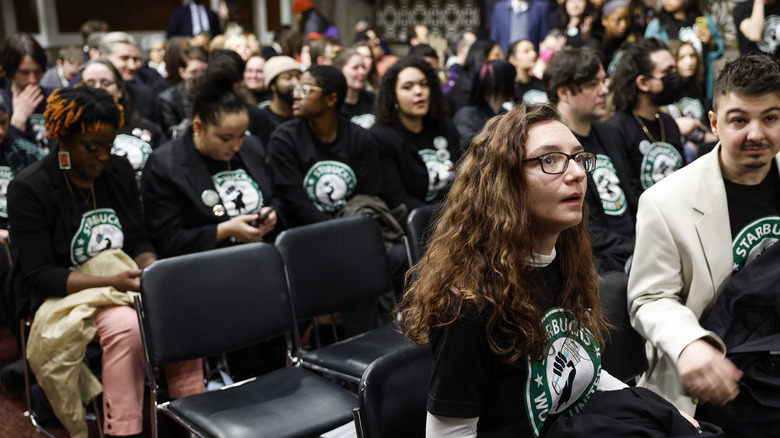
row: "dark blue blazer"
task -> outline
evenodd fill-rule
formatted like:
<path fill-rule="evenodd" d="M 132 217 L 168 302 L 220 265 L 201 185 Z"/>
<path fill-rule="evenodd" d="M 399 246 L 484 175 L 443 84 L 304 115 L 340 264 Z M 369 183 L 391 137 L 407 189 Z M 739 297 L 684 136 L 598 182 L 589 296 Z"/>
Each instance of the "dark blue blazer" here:
<path fill-rule="evenodd" d="M 193 29 L 191 13 L 189 3 L 174 10 L 167 28 L 167 38 L 169 39 L 174 36 L 182 36 L 193 37 Z M 218 18 L 215 12 L 206 5 L 206 11 L 212 36 L 222 33 L 221 32 Z"/>
<path fill-rule="evenodd" d="M 512 12 L 510 4 L 510 0 L 504 0 L 495 4 L 492 17 L 490 38 L 500 45 L 501 49 L 505 54 L 508 47 L 513 41 L 509 41 L 510 37 L 510 27 Z M 528 20 L 530 38 L 537 50 L 540 42 L 544 39 L 549 30 L 547 13 L 548 9 L 548 4 L 547 0 L 528 0 L 529 6 L 528 14 L 530 14 Z"/>

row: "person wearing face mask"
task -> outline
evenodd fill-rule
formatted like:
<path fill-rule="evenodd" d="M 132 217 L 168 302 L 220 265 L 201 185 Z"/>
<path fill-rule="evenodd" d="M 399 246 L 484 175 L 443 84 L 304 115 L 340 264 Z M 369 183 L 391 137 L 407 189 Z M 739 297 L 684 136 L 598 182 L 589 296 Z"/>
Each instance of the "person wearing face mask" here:
<path fill-rule="evenodd" d="M 777 437 L 778 414 L 777 399 L 776 342 L 763 341 L 765 328 L 777 339 L 777 310 L 776 243 L 780 237 L 780 176 L 777 171 L 780 146 L 780 64 L 775 58 L 764 55 L 747 55 L 727 63 L 721 71 L 715 85 L 713 108 L 709 113 L 710 127 L 720 140 L 713 150 L 645 192 L 638 204 L 636 247 L 628 284 L 628 308 L 633 327 L 647 339 L 648 371 L 637 384 L 652 389 L 684 411 L 721 426 L 729 437 Z M 733 294 L 736 285 L 742 285 L 740 294 Z"/>
<path fill-rule="evenodd" d="M 677 39 L 691 43 L 703 61 L 705 72 L 705 94 L 707 98 L 711 98 L 714 84 L 714 73 L 712 63 L 723 55 L 725 46 L 713 17 L 702 14 L 697 0 L 663 0 L 661 9 L 658 13 L 658 17 L 650 22 L 645 31 L 645 37 L 655 37 L 667 43 L 671 39 Z"/>
<path fill-rule="evenodd" d="M 300 82 L 302 65 L 289 56 L 274 56 L 267 61 L 264 68 L 264 75 L 266 87 L 271 92 L 271 99 L 270 104 L 261 110 L 269 122 L 269 129 L 260 136 L 263 143 L 267 145 L 271 135 L 276 127 L 293 118 L 293 90 Z"/>
<path fill-rule="evenodd" d="M 694 128 L 687 132 L 681 132 L 674 118 L 660 111 L 661 107 L 675 102 L 679 99 L 683 85 L 682 80 L 676 70 L 675 60 L 664 43 L 658 39 L 640 39 L 629 45 L 620 60 L 610 86 L 616 113 L 607 122 L 614 127 L 629 141 L 628 157 L 634 176 L 645 190 L 680 168 L 685 164 L 681 135 L 686 135 L 695 129 L 704 128 L 700 121 L 693 120 Z"/>

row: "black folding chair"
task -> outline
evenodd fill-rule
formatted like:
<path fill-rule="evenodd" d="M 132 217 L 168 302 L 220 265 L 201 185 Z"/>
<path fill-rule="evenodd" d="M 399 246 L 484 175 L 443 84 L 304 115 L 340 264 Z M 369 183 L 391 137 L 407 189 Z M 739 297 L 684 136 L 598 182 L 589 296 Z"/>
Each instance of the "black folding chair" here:
<path fill-rule="evenodd" d="M 634 384 L 637 377 L 648 369 L 648 363 L 645 351 L 645 339 L 631 326 L 627 308 L 627 276 L 621 272 L 611 272 L 603 275 L 600 280 L 600 299 L 606 319 L 616 327 L 610 331 L 610 337 L 602 354 L 602 365 L 610 374 L 624 382 Z"/>
<path fill-rule="evenodd" d="M 375 220 L 366 216 L 347 217 L 286 230 L 277 238 L 276 245 L 283 256 L 295 315 L 298 319 L 307 320 L 323 315 L 334 314 L 357 304 L 363 304 L 388 292 L 392 294 L 392 285 L 386 266 L 385 250 L 379 227 Z M 305 367 L 332 374 L 358 383 L 365 369 L 376 358 L 409 344 L 397 330 L 392 322 L 381 327 L 323 347 L 310 350 L 298 348 L 297 356 Z"/>
<path fill-rule="evenodd" d="M 353 412 L 358 438 L 382 438 L 401 437 L 408 438 L 425 437 L 427 391 L 433 364 L 432 352 L 429 346 L 410 345 L 383 356 L 371 363 L 362 376 L 358 393 L 359 405 Z"/>
<path fill-rule="evenodd" d="M 434 227 L 433 219 L 436 209 L 440 207 L 439 203 L 438 204 L 428 205 L 414 209 L 408 216 L 406 227 L 409 253 L 407 254 L 409 259 L 409 266 L 413 266 L 420 260 L 426 249 Z"/>
<path fill-rule="evenodd" d="M 163 411 L 187 429 L 203 437 L 314 437 L 349 422 L 351 412 L 357 402 L 353 394 L 302 368 L 287 367 L 213 391 L 186 397 L 161 404 L 157 404 L 157 383 L 154 377 L 154 368 L 168 363 L 216 355 L 256 344 L 260 340 L 289 333 L 295 326 L 281 257 L 274 246 L 262 243 L 242 245 L 162 260 L 154 263 L 144 271 L 141 280 L 141 300 L 136 301 L 147 360 L 153 405 L 153 436 L 157 436 L 156 412 Z"/>

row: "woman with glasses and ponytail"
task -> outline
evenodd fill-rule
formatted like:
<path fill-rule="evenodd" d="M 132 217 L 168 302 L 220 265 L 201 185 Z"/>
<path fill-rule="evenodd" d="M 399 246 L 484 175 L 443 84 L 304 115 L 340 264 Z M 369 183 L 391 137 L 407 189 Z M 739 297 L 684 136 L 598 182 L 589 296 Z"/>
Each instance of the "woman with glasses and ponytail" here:
<path fill-rule="evenodd" d="M 139 290 L 140 271 L 158 258 L 147 234 L 133 169 L 126 159 L 110 154 L 118 131 L 123 125 L 123 109 L 107 91 L 85 86 L 56 90 L 49 98 L 45 112 L 46 130 L 59 147 L 50 155 L 28 167 L 11 182 L 8 191 L 8 216 L 11 239 L 17 255 L 14 271 L 16 299 L 27 298 L 34 318 L 28 345 L 30 364 L 56 414 L 72 436 L 87 436 L 83 404 L 100 392 L 100 385 L 77 370 L 87 344 L 97 337 L 103 350 L 102 369 L 104 432 L 111 436 L 135 436 L 142 433 L 145 365 L 137 317 L 126 292 Z M 201 360 L 173 364 L 165 369 L 171 397 L 181 397 L 204 391 Z"/>

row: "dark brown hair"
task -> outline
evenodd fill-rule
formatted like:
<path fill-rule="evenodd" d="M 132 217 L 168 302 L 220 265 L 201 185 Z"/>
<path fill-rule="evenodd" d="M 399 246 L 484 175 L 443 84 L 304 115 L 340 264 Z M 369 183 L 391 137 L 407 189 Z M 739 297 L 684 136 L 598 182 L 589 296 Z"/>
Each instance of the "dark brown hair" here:
<path fill-rule="evenodd" d="M 407 337 L 418 344 L 430 343 L 433 329 L 452 323 L 471 308 L 486 321 L 487 342 L 491 350 L 510 364 L 527 355 L 538 361 L 547 352 L 550 340 L 542 325 L 544 309 L 540 304 L 540 290 L 533 280 L 533 268 L 530 264 L 535 227 L 527 194 L 525 151 L 529 130 L 534 124 L 550 121 L 563 121 L 560 113 L 550 105 L 519 105 L 507 113 L 492 118 L 471 143 L 466 158 L 462 161 L 425 255 L 413 269 L 411 278 L 416 278 L 400 304 L 403 328 Z M 555 245 L 563 276 L 563 289 L 559 294 L 557 304 L 573 314 L 580 325 L 573 332 L 585 326 L 601 344 L 605 323 L 598 296 L 598 277 L 593 263 L 591 244 L 585 220 L 561 233 Z M 583 207 L 583 218 L 587 218 L 587 208 Z"/>

